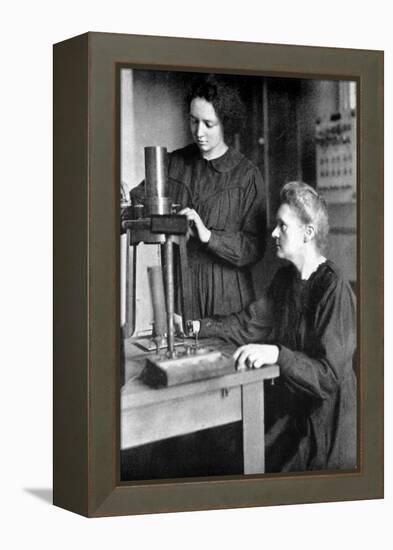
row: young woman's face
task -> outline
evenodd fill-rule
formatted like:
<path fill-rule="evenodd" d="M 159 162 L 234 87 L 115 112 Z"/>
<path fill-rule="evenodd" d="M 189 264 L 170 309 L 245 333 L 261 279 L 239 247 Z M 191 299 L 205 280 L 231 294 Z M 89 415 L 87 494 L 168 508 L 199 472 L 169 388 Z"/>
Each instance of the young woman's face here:
<path fill-rule="evenodd" d="M 306 226 L 300 219 L 295 210 L 286 204 L 282 204 L 277 213 L 276 222 L 276 226 L 272 233 L 272 237 L 275 239 L 277 256 L 280 258 L 288 260 L 294 263 L 302 256 L 304 249 Z"/>
<path fill-rule="evenodd" d="M 204 99 L 199 97 L 192 100 L 190 106 L 190 127 L 193 139 L 201 152 L 202 156 L 207 159 L 213 159 L 222 155 L 225 151 L 226 147 L 224 141 L 223 127 L 218 117 L 212 104 Z"/>

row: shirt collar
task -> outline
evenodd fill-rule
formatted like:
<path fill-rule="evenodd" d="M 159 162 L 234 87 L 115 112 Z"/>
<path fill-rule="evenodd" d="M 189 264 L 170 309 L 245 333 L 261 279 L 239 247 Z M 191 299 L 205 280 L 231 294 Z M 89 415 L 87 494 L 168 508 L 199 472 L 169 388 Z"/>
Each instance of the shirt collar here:
<path fill-rule="evenodd" d="M 243 158 L 243 154 L 233 148 L 234 147 L 229 146 L 226 152 L 221 156 L 210 161 L 208 161 L 213 167 L 216 171 L 221 173 L 228 172 L 240 163 Z"/>
<path fill-rule="evenodd" d="M 211 160 L 206 160 L 202 157 L 198 148 L 195 144 L 192 144 L 191 149 L 196 156 L 202 161 L 207 163 L 214 168 L 217 172 L 222 173 L 228 172 L 238 165 L 244 157 L 244 155 L 229 145 L 227 151 L 221 156 Z"/>

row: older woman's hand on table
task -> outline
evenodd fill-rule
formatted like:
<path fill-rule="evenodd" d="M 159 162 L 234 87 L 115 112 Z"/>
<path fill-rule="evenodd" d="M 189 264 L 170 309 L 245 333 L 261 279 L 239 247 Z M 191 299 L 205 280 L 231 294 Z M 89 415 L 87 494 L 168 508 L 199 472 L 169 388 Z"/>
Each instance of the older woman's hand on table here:
<path fill-rule="evenodd" d="M 234 354 L 234 358 L 236 362 L 237 369 L 255 368 L 259 368 L 266 364 L 274 364 L 278 361 L 279 349 L 276 345 L 258 344 L 249 344 L 238 348 Z"/>

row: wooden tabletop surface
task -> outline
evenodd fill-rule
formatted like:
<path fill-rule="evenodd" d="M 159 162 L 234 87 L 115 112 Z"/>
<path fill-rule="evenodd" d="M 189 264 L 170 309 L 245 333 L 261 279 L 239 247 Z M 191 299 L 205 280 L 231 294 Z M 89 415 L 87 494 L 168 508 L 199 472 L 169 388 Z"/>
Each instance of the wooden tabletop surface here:
<path fill-rule="evenodd" d="M 278 365 L 265 366 L 259 369 L 242 370 L 205 380 L 156 389 L 146 385 L 138 378 L 145 364 L 146 357 L 154 355 L 154 352 L 145 352 L 135 345 L 135 339 L 127 339 L 125 343 L 125 384 L 121 391 L 121 409 L 137 407 L 173 399 L 182 396 L 192 395 L 251 383 L 261 380 L 279 377 L 279 369 Z M 200 345 L 205 346 L 211 346 L 226 353 L 233 353 L 236 347 L 217 339 L 203 339 Z M 191 339 L 186 339 L 186 343 L 192 343 Z"/>

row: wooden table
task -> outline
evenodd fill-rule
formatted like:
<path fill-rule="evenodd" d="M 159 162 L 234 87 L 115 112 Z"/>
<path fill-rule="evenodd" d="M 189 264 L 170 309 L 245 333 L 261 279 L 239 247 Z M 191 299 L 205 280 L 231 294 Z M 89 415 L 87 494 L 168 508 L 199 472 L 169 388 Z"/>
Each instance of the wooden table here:
<path fill-rule="evenodd" d="M 121 450 L 168 438 L 243 420 L 243 438 L 244 474 L 264 473 L 265 467 L 264 444 L 264 381 L 278 377 L 280 368 L 276 365 L 266 366 L 260 369 L 233 372 L 216 378 L 184 384 L 168 388 L 152 389 L 142 383 L 137 377 L 144 365 L 147 354 L 137 350 L 131 341 L 126 341 L 125 350 L 126 363 L 125 368 L 125 378 L 126 382 L 121 391 Z M 215 346 L 229 351 L 228 346 L 222 343 Z"/>

